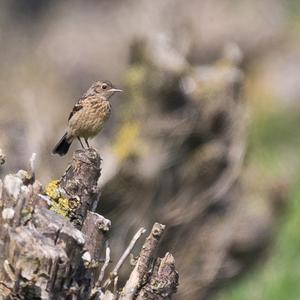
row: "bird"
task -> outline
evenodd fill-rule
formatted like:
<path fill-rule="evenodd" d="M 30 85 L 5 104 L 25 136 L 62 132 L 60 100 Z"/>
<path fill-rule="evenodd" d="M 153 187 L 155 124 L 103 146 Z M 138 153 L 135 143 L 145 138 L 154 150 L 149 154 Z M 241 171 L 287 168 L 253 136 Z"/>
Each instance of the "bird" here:
<path fill-rule="evenodd" d="M 77 138 L 83 148 L 85 148 L 82 142 L 81 138 L 83 138 L 88 148 L 90 148 L 88 141 L 88 139 L 94 137 L 99 133 L 110 116 L 111 112 L 111 105 L 109 100 L 111 96 L 117 92 L 122 92 L 122 90 L 115 88 L 111 82 L 104 80 L 105 81 L 100 80 L 93 83 L 87 91 L 75 104 L 68 118 L 68 125 L 65 133 L 56 145 L 52 151 L 52 154 L 57 154 L 61 156 L 65 155 L 68 151 L 74 139 Z"/>

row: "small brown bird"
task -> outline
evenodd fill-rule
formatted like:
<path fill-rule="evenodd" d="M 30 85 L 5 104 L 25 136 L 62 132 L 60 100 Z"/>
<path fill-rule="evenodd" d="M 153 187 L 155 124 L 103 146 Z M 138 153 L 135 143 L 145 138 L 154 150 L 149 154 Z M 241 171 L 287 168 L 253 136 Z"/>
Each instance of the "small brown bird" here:
<path fill-rule="evenodd" d="M 78 139 L 82 147 L 84 148 L 81 137 L 84 139 L 87 146 L 89 149 L 88 139 L 97 135 L 102 129 L 105 122 L 109 117 L 111 112 L 111 105 L 108 99 L 116 92 L 121 92 L 122 90 L 115 88 L 110 81 L 98 81 L 93 84 L 83 96 L 78 100 L 68 118 L 68 126 L 65 134 L 64 135 L 54 148 L 52 152 L 54 154 L 58 154 L 62 156 L 67 153 L 74 138 Z"/>

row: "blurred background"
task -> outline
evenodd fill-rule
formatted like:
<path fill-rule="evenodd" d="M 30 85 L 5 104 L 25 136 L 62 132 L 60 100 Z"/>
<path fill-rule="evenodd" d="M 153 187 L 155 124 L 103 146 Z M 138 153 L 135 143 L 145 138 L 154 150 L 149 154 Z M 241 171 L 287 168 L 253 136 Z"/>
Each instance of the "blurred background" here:
<path fill-rule="evenodd" d="M 117 260 L 135 231 L 143 225 L 149 229 L 155 221 L 167 224 L 160 255 L 169 250 L 175 257 L 181 281 L 175 299 L 300 299 L 300 190 L 299 186 L 300 172 L 299 148 L 300 144 L 300 0 L 188 0 L 109 0 L 62 1 L 54 0 L 1 0 L 0 7 L 0 146 L 8 158 L 0 170 L 1 175 L 26 167 L 32 152 L 37 152 L 36 176 L 44 185 L 52 179 L 59 178 L 79 145 L 75 141 L 68 156 L 62 158 L 50 155 L 52 148 L 64 132 L 69 114 L 75 102 L 96 79 L 107 79 L 125 91 L 112 99 L 113 113 L 103 132 L 91 142 L 103 157 L 101 183 L 102 194 L 98 212 L 112 220 L 111 244 L 113 249 L 113 260 Z"/>

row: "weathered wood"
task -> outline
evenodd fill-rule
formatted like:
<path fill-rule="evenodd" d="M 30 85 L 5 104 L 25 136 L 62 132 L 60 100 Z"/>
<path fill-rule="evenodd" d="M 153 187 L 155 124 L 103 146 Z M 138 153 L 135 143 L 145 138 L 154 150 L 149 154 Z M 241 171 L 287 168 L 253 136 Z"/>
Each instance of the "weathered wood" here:
<path fill-rule="evenodd" d="M 88 210 L 93 211 L 97 205 L 98 198 L 99 196 L 97 183 L 101 173 L 100 162 L 101 164 L 101 159 L 98 153 L 93 148 L 83 150 L 78 150 L 74 153 L 72 162 L 67 169 L 65 173 L 60 180 L 59 186 L 67 198 L 71 201 L 73 200 L 74 209 L 69 217 L 73 224 L 79 228 L 81 228 Z"/>
<path fill-rule="evenodd" d="M 139 229 L 130 242 L 130 243 L 118 261 L 116 265 L 110 274 L 109 278 L 107 279 L 103 285 L 103 288 L 106 289 L 110 286 L 113 281 L 115 283 L 118 279 L 118 273 L 120 268 L 121 268 L 125 261 L 131 253 L 136 243 L 146 231 L 146 229 L 144 229 L 143 227 Z M 100 284 L 101 282 L 97 284 L 97 287 L 101 286 Z"/>
<path fill-rule="evenodd" d="M 147 238 L 143 246 L 136 264 L 133 270 L 130 275 L 130 276 L 123 289 L 121 294 L 120 299 L 126 300 L 135 298 L 137 293 L 143 284 L 144 285 L 147 281 L 147 275 L 151 269 L 151 265 L 154 260 L 154 253 L 157 247 L 159 241 L 165 228 L 165 226 L 159 223 L 155 223 L 152 229 L 150 234 Z"/>
<path fill-rule="evenodd" d="M 170 253 L 166 253 L 163 259 L 159 258 L 157 259 L 153 268 L 153 272 L 148 280 L 147 284 L 144 285 L 140 291 L 136 299 L 139 300 L 146 300 L 144 299 L 154 300 L 171 299 L 172 294 L 176 292 L 178 284 L 178 274 L 175 269 L 175 262 L 174 258 Z"/>
<path fill-rule="evenodd" d="M 111 224 L 110 220 L 104 218 L 96 213 L 88 211 L 87 216 L 83 224 L 82 231 L 86 238 L 83 257 L 85 260 L 85 265 L 91 273 L 92 283 L 90 284 L 94 287 L 100 274 L 101 264 L 104 260 L 105 248 L 105 242 L 107 239 L 105 233 L 110 230 Z"/>
<path fill-rule="evenodd" d="M 100 175 L 100 167 L 101 159 L 98 153 L 93 149 L 75 151 L 72 161 L 59 181 L 55 180 L 49 183 L 44 192 L 40 183 L 35 178 L 32 159 L 29 171 L 20 170 L 17 174 L 8 174 L 0 184 L 0 299 L 98 299 L 109 300 L 119 296 L 117 283 L 119 270 L 131 252 L 137 239 L 141 236 L 145 229 L 140 228 L 138 237 L 135 236 L 114 269 L 112 278 L 110 274 L 104 282 L 105 271 L 110 261 L 110 251 L 107 234 L 112 223 L 100 215 L 92 211 L 97 203 L 99 196 L 97 183 Z M 144 296 L 151 293 L 155 296 L 150 299 L 169 299 L 172 293 L 176 291 L 177 281 L 177 275 L 172 258 L 168 253 L 164 259 L 155 260 L 154 253 L 164 229 L 164 225 L 156 223 L 145 242 L 136 265 L 122 293 L 122 299 L 133 299 L 137 296 L 141 299 L 149 299 Z M 107 282 L 114 282 L 113 291 L 109 290 L 110 286 Z M 159 284 L 159 290 L 155 290 L 153 283 Z"/>
<path fill-rule="evenodd" d="M 35 180 L 32 163 L 29 171 L 22 170 L 15 174 L 8 174 L 1 185 L 0 225 L 0 235 L 1 239 L 0 248 L 0 294 L 9 297 L 16 297 L 22 299 L 64 299 L 71 296 L 77 299 L 88 299 L 91 287 L 91 282 L 96 280 L 91 276 L 96 276 L 87 265 L 83 255 L 87 251 L 91 251 L 96 257 L 101 250 L 101 245 L 94 244 L 92 248 L 92 242 L 97 235 L 103 236 L 102 232 L 109 229 L 110 222 L 97 214 L 91 213 L 93 220 L 98 219 L 103 223 L 91 222 L 90 218 L 86 219 L 85 231 L 80 232 L 69 220 L 83 220 L 92 204 L 98 199 L 97 186 L 97 181 L 100 175 L 100 157 L 96 150 L 90 150 L 75 152 L 72 163 L 67 169 L 60 182 L 60 192 L 71 197 L 65 200 L 70 201 L 76 198 L 79 204 L 73 212 L 74 214 L 66 217 L 50 210 L 53 206 L 53 199 L 42 195 L 41 185 Z M 80 222 L 75 223 L 81 226 Z"/>

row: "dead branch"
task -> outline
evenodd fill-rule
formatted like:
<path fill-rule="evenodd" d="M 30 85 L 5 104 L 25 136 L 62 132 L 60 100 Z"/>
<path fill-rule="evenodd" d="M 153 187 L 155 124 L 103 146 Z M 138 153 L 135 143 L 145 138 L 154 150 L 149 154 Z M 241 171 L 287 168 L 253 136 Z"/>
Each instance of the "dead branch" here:
<path fill-rule="evenodd" d="M 138 300 L 153 299 L 171 299 L 172 294 L 176 292 L 178 283 L 178 274 L 175 269 L 175 262 L 174 258 L 170 253 L 166 253 L 163 259 L 157 259 L 154 266 L 153 271 L 147 283 L 143 286 L 136 299 Z"/>
<path fill-rule="evenodd" d="M 103 279 L 104 277 L 105 271 L 109 264 L 110 260 L 110 249 L 108 241 L 106 241 L 106 252 L 105 261 L 101 269 L 99 277 L 97 281 L 96 288 L 100 287 Z"/>
<path fill-rule="evenodd" d="M 6 161 L 6 157 L 4 153 L 3 154 L 1 147 L 0 150 L 0 165 L 3 165 L 5 162 Z"/>
<path fill-rule="evenodd" d="M 113 270 L 110 275 L 110 279 L 109 277 L 104 284 L 104 288 L 106 288 L 110 285 L 112 280 L 113 280 L 117 277 L 118 273 L 119 270 L 124 263 L 126 259 L 130 254 L 139 238 L 144 234 L 146 230 L 144 228 L 140 228 L 136 234 L 135 234 L 126 250 L 124 252 Z"/>
<path fill-rule="evenodd" d="M 145 277 L 151 268 L 151 264 L 153 263 L 154 259 L 154 252 L 165 228 L 165 226 L 161 224 L 155 223 L 152 229 L 150 234 L 147 238 L 143 246 L 141 251 L 137 262 L 130 276 L 123 289 L 121 294 L 120 299 L 134 299 L 138 290 L 139 290 L 144 283 Z"/>

